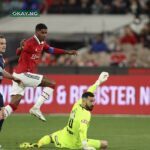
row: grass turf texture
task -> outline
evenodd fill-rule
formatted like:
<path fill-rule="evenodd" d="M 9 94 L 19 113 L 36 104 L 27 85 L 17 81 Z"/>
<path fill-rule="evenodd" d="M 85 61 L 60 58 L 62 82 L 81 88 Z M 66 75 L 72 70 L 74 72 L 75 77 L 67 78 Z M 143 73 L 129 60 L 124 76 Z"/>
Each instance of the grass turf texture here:
<path fill-rule="evenodd" d="M 150 150 L 150 117 L 122 117 L 102 116 L 93 116 L 91 122 L 90 127 L 88 133 L 88 137 L 91 138 L 100 139 L 104 139 L 108 140 L 109 144 L 109 150 Z M 0 134 L 0 145 L 2 145 L 2 149 L 1 147 L 0 150 L 17 150 L 20 143 L 25 142 L 35 142 L 40 138 L 45 135 L 53 132 L 65 126 L 68 119 L 68 116 L 46 116 L 47 120 L 47 122 L 45 123 L 29 115 L 13 115 L 6 120 L 4 124 L 2 132 Z M 51 144 L 41 149 L 46 149 L 53 150 L 57 149 L 52 145 L 54 144 Z"/>

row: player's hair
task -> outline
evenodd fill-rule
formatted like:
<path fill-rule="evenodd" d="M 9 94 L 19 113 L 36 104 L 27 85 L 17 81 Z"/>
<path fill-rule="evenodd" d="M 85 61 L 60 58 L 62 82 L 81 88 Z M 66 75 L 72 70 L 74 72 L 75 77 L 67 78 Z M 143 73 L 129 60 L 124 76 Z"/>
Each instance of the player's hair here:
<path fill-rule="evenodd" d="M 2 35 L 0 35 L 0 39 L 6 38 Z"/>
<path fill-rule="evenodd" d="M 42 29 L 47 29 L 47 26 L 45 24 L 41 23 L 40 23 L 36 25 L 35 30 L 38 31 Z"/>
<path fill-rule="evenodd" d="M 94 94 L 90 92 L 85 92 L 82 94 L 82 98 L 93 97 L 94 97 Z"/>

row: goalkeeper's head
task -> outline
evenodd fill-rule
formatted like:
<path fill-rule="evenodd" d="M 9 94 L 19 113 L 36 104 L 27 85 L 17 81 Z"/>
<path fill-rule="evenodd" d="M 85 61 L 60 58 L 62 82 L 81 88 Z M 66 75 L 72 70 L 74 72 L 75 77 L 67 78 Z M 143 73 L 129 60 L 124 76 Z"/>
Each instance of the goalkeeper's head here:
<path fill-rule="evenodd" d="M 91 111 L 93 110 L 95 102 L 95 98 L 93 93 L 89 92 L 86 92 L 82 94 L 82 108 L 83 106 L 86 110 Z"/>

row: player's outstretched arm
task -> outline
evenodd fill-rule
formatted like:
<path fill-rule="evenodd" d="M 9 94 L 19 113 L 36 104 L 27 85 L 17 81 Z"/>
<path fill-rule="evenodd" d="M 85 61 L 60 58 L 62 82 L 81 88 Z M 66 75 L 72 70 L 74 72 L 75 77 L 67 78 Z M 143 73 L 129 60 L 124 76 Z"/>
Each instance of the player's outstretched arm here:
<path fill-rule="evenodd" d="M 66 50 L 54 47 L 49 46 L 51 45 L 45 44 L 43 49 L 44 49 L 45 52 L 52 54 L 64 54 L 73 55 L 77 55 L 77 50 Z"/>
<path fill-rule="evenodd" d="M 98 80 L 92 85 L 88 88 L 88 91 L 94 93 L 96 90 L 98 86 L 99 86 L 106 81 L 107 81 L 108 77 L 109 77 L 109 73 L 107 72 L 102 72 L 99 76 Z"/>
<path fill-rule="evenodd" d="M 66 54 L 71 55 L 77 55 L 78 54 L 76 50 L 68 50 L 67 52 L 66 50 Z"/>

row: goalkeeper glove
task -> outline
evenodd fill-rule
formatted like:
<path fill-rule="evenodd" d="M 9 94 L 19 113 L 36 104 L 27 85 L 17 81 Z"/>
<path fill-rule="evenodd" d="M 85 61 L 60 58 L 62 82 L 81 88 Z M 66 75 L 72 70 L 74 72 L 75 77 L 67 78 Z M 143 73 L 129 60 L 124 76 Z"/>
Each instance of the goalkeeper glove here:
<path fill-rule="evenodd" d="M 83 141 L 82 142 L 83 150 L 97 150 L 93 147 L 89 147 L 86 140 L 85 140 Z"/>
<path fill-rule="evenodd" d="M 99 76 L 98 80 L 96 82 L 97 85 L 99 85 L 106 81 L 108 79 L 109 75 L 109 73 L 107 72 L 102 72 Z"/>
<path fill-rule="evenodd" d="M 97 150 L 93 147 L 86 147 L 84 148 L 82 149 L 84 150 Z"/>

